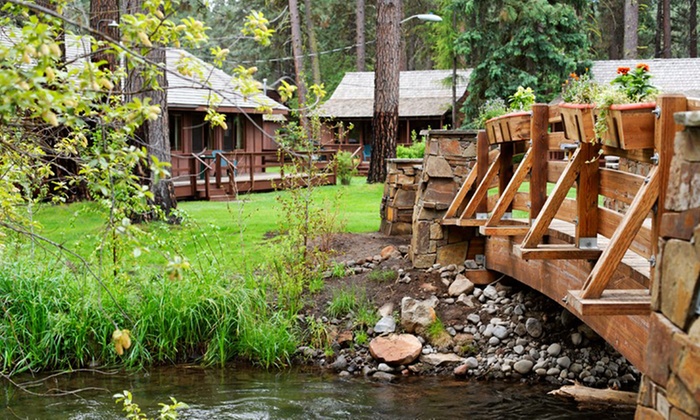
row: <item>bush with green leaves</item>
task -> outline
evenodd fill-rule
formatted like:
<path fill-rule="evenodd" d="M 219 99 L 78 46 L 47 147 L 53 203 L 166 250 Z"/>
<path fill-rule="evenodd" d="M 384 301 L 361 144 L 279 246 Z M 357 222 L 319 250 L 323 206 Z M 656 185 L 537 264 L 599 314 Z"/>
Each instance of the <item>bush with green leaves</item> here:
<path fill-rule="evenodd" d="M 397 158 L 404 159 L 423 159 L 425 152 L 426 143 L 424 139 L 420 140 L 422 141 L 417 141 L 410 145 L 411 146 L 398 145 L 396 152 Z"/>
<path fill-rule="evenodd" d="M 339 151 L 335 157 L 335 163 L 338 177 L 342 185 L 350 185 L 352 178 L 358 174 L 357 167 L 358 162 L 353 157 L 351 153 L 346 151 Z"/>

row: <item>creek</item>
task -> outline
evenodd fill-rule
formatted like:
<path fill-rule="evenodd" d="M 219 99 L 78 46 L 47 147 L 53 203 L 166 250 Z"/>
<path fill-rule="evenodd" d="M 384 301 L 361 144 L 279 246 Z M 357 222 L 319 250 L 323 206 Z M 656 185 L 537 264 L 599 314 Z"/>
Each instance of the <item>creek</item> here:
<path fill-rule="evenodd" d="M 504 419 L 571 419 L 610 418 L 633 419 L 633 412 L 597 408 L 579 409 L 574 403 L 546 395 L 547 387 L 520 383 L 461 381 L 446 377 L 408 377 L 392 384 L 372 382 L 361 377 L 343 378 L 328 372 L 303 370 L 263 371 L 244 368 L 209 369 L 179 366 L 158 368 L 152 370 L 108 375 L 84 372 L 72 373 L 43 381 L 40 386 L 29 388 L 36 393 L 44 393 L 50 389 L 73 390 L 89 388 L 102 388 L 102 390 L 86 390 L 75 395 L 59 397 L 33 396 L 14 388 L 5 381 L 0 389 L 3 407 L 0 411 L 1 418 L 47 419 L 123 419 L 121 408 L 111 396 L 123 390 L 131 390 L 136 402 L 149 417 L 155 415 L 159 402 L 169 402 L 171 396 L 190 405 L 179 418 L 186 419 L 427 419 L 435 418 Z M 19 382 L 29 382 L 31 377 L 14 377 Z"/>

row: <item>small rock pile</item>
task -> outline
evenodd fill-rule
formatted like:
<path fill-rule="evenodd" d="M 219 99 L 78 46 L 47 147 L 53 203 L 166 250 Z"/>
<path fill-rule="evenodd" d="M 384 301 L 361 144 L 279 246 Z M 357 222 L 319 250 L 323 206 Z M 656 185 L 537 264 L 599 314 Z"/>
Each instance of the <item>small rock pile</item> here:
<path fill-rule="evenodd" d="M 435 293 L 428 299 L 418 300 L 408 296 L 402 298 L 400 311 L 396 312 L 390 303 L 380 309 L 381 320 L 366 332 L 371 339 L 368 345 L 354 345 L 352 339 L 334 343 L 335 355 L 327 359 L 325 353 L 304 347 L 299 350 L 319 365 L 332 368 L 344 376 L 361 374 L 381 381 L 394 380 L 400 375 L 420 374 L 449 375 L 491 380 L 508 379 L 536 382 L 544 381 L 557 385 L 579 382 L 590 386 L 632 390 L 638 386 L 640 372 L 588 327 L 548 298 L 516 282 L 511 287 L 505 280 L 483 287 L 475 286 L 464 274 L 465 267 L 453 265 L 442 267 L 435 265 L 424 271 L 438 274 L 443 287 L 424 285 Z M 387 258 L 381 257 L 379 261 L 365 262 L 360 266 L 363 270 L 377 267 Z M 399 275 L 396 284 L 411 282 L 411 271 Z M 345 324 L 351 329 L 352 319 L 334 320 L 337 325 Z M 402 257 L 400 252 L 392 254 L 394 259 Z M 435 328 L 438 319 L 442 326 Z M 348 269 L 359 266 L 347 265 Z"/>

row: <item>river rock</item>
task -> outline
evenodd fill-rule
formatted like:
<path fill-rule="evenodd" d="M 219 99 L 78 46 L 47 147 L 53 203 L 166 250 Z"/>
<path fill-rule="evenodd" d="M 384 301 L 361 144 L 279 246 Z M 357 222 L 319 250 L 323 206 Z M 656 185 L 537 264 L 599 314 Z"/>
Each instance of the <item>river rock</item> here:
<path fill-rule="evenodd" d="M 469 369 L 469 367 L 465 364 L 463 364 L 457 367 L 453 370 L 453 374 L 456 376 L 465 376 L 467 373 Z"/>
<path fill-rule="evenodd" d="M 347 368 L 348 364 L 346 357 L 344 355 L 340 355 L 331 365 L 330 367 L 334 370 L 338 372 L 345 370 Z"/>
<path fill-rule="evenodd" d="M 396 328 L 396 322 L 392 316 L 383 316 L 377 323 L 374 327 L 374 331 L 378 334 L 391 333 L 395 332 Z"/>
<path fill-rule="evenodd" d="M 465 365 L 469 367 L 471 369 L 477 368 L 479 365 L 478 359 L 475 357 L 472 356 L 465 359 Z"/>
<path fill-rule="evenodd" d="M 541 322 L 535 318 L 530 317 L 532 318 L 528 318 L 525 325 L 527 333 L 532 337 L 537 338 L 542 335 L 543 329 Z"/>
<path fill-rule="evenodd" d="M 393 257 L 394 258 L 399 258 L 401 257 L 401 253 L 395 246 L 391 245 L 389 245 L 382 249 L 380 253 L 380 257 L 385 260 Z"/>
<path fill-rule="evenodd" d="M 577 332 L 572 334 L 571 335 L 571 341 L 574 346 L 578 346 L 582 343 L 583 339 L 582 334 Z"/>
<path fill-rule="evenodd" d="M 462 294 L 467 294 L 471 293 L 474 289 L 474 284 L 462 274 L 458 274 L 455 279 L 449 287 L 448 292 L 450 296 L 458 296 Z"/>
<path fill-rule="evenodd" d="M 493 300 L 497 299 L 498 297 L 498 293 L 497 289 L 493 286 L 492 285 L 488 285 L 483 291 L 484 296 L 488 299 Z"/>
<path fill-rule="evenodd" d="M 499 339 L 500 340 L 502 340 L 508 337 L 509 333 L 508 329 L 502 325 L 498 325 L 494 327 L 493 331 L 493 335 Z"/>
<path fill-rule="evenodd" d="M 470 323 L 477 324 L 481 321 L 481 319 L 479 315 L 475 313 L 472 313 L 467 316 L 467 319 Z"/>
<path fill-rule="evenodd" d="M 434 308 L 435 304 L 435 300 L 427 300 L 421 301 L 408 297 L 403 297 L 401 304 L 401 326 L 408 332 L 415 332 L 428 326 L 436 320 L 436 314 Z"/>
<path fill-rule="evenodd" d="M 533 366 L 533 362 L 529 360 L 523 359 L 524 360 L 520 360 L 513 365 L 513 369 L 517 372 L 523 375 L 527 374 L 531 371 Z"/>
<path fill-rule="evenodd" d="M 374 380 L 382 382 L 393 382 L 396 380 L 396 376 L 386 372 L 381 372 L 379 371 L 374 373 L 371 377 Z"/>
<path fill-rule="evenodd" d="M 444 364 L 460 363 L 464 362 L 464 359 L 453 353 L 433 353 L 431 354 L 423 355 L 419 358 L 421 362 L 435 366 L 440 366 Z"/>
<path fill-rule="evenodd" d="M 561 345 L 557 343 L 553 343 L 546 350 L 549 355 L 554 357 L 558 356 L 561 351 Z"/>
<path fill-rule="evenodd" d="M 569 357 L 568 356 L 564 356 L 557 359 L 557 365 L 564 369 L 568 369 L 571 365 L 571 361 Z"/>
<path fill-rule="evenodd" d="M 369 345 L 370 354 L 377 360 L 392 365 L 408 364 L 414 361 L 420 354 L 422 347 L 421 343 L 415 336 L 408 334 L 392 334 L 388 336 L 377 337 L 372 340 Z"/>

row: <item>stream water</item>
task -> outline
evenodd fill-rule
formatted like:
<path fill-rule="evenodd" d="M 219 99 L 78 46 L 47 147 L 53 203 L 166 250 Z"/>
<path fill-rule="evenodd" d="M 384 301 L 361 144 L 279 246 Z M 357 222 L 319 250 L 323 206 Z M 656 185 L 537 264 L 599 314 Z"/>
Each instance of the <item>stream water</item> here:
<path fill-rule="evenodd" d="M 92 373 L 74 373 L 43 381 L 40 386 L 30 388 L 33 392 L 42 393 L 50 389 L 74 390 L 92 387 L 103 390 L 85 390 L 75 395 L 59 397 L 34 396 L 17 390 L 5 381 L 0 388 L 1 404 L 0 419 L 124 419 L 120 405 L 115 404 L 112 394 L 130 389 L 136 402 L 149 417 L 156 414 L 159 402 L 168 402 L 171 395 L 191 407 L 182 412 L 181 419 L 438 419 L 442 418 L 465 419 L 573 419 L 610 418 L 633 419 L 633 411 L 594 409 L 580 409 L 573 403 L 546 395 L 548 388 L 524 384 L 463 381 L 442 377 L 409 377 L 392 384 L 370 382 L 363 378 L 344 379 L 332 374 L 315 371 L 298 371 L 267 372 L 247 369 L 211 369 L 179 367 L 156 368 L 148 372 L 122 373 L 111 375 Z M 36 378 L 14 378 L 25 383 Z"/>

